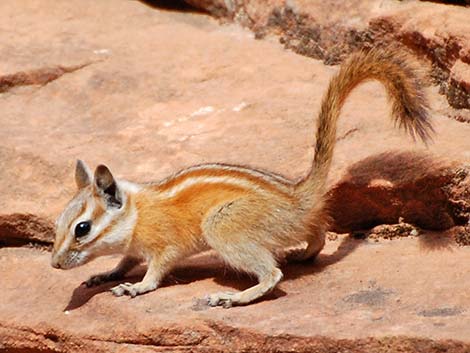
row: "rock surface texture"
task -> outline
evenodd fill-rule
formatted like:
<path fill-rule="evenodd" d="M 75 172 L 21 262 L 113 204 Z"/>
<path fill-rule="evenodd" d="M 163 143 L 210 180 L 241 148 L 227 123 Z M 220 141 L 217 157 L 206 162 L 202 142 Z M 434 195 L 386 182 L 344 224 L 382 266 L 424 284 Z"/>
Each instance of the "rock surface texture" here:
<path fill-rule="evenodd" d="M 247 352 L 470 352 L 469 246 L 470 240 L 470 126 L 468 122 L 469 8 L 417 1 L 303 1 L 257 0 L 236 1 L 187 0 L 216 16 L 237 22 L 221 21 L 182 4 L 166 1 L 95 1 L 20 0 L 0 2 L 0 124 L 0 352 Z M 308 170 L 313 154 L 314 119 L 329 78 L 338 70 L 335 66 L 350 50 L 382 41 L 399 41 L 420 56 L 433 81 L 428 88 L 436 134 L 428 148 L 395 129 L 388 118 L 389 108 L 382 86 L 372 82 L 359 87 L 350 97 L 342 113 L 330 181 L 329 204 L 333 218 L 332 230 L 338 233 L 351 232 L 355 235 L 330 233 L 326 247 L 315 263 L 283 265 L 285 279 L 267 299 L 246 307 L 208 308 L 202 298 L 215 291 L 244 289 L 255 282 L 248 276 L 230 271 L 212 251 L 181 262 L 157 291 L 133 299 L 113 297 L 108 290 L 115 282 L 89 289 L 80 284 L 91 275 L 112 268 L 118 257 L 101 258 L 82 267 L 67 271 L 52 270 L 48 249 L 52 241 L 54 219 L 74 193 L 73 170 L 77 157 L 94 166 L 105 162 L 118 177 L 140 182 L 158 180 L 186 166 L 208 162 L 242 164 L 268 169 L 294 179 Z M 146 270 L 140 266 L 126 280 L 138 281 Z"/>
<path fill-rule="evenodd" d="M 351 52 L 359 48 L 400 43 L 425 59 L 432 67 L 431 74 L 433 81 L 440 86 L 440 92 L 446 96 L 449 104 L 455 108 L 470 108 L 470 23 L 468 19 L 470 8 L 467 1 L 455 1 L 442 4 L 420 1 L 397 1 L 393 0 L 379 1 L 361 0 L 345 1 L 331 0 L 321 1 L 299 0 L 288 1 L 278 0 L 212 0 L 186 0 L 189 4 L 205 10 L 218 17 L 232 20 L 252 29 L 259 38 L 273 32 L 280 35 L 280 40 L 285 46 L 300 54 L 322 60 L 328 64 L 336 64 Z M 470 116 L 468 112 L 457 111 L 450 114 L 456 119 L 470 121 Z"/>

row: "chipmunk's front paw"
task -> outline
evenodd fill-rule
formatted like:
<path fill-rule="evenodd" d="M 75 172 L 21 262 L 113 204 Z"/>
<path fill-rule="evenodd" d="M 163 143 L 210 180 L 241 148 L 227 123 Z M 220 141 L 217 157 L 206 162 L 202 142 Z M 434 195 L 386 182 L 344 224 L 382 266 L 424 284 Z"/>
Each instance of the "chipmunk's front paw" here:
<path fill-rule="evenodd" d="M 112 288 L 111 291 L 115 296 L 119 296 L 128 295 L 132 297 L 133 298 L 137 296 L 138 295 L 146 293 L 153 290 L 158 286 L 154 285 L 148 285 L 142 282 L 141 282 L 133 284 L 129 283 L 124 283 Z"/>
<path fill-rule="evenodd" d="M 91 276 L 85 283 L 87 287 L 91 287 L 99 285 L 108 282 L 118 280 L 122 278 L 122 275 L 119 274 L 114 272 L 105 272 L 107 273 L 102 273 L 97 275 Z"/>
<path fill-rule="evenodd" d="M 206 297 L 208 305 L 213 307 L 218 306 L 222 306 L 225 308 L 229 308 L 238 303 L 238 295 L 237 293 L 227 292 L 219 292 L 221 293 L 216 293 L 209 295 Z"/>

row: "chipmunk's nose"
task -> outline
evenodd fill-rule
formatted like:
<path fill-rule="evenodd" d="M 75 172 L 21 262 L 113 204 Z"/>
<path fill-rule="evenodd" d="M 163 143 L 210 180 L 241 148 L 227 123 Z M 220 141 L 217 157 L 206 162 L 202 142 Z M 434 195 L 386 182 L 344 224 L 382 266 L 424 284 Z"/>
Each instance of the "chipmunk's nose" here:
<path fill-rule="evenodd" d="M 57 269 L 60 269 L 61 267 L 61 266 L 57 258 L 56 257 L 52 257 L 51 264 L 51 266 Z"/>

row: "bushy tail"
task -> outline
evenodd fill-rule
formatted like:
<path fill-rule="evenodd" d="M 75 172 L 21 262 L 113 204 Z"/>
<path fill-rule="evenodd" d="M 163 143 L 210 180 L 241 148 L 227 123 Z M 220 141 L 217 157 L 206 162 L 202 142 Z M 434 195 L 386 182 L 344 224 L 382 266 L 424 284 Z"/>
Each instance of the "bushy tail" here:
<path fill-rule="evenodd" d="M 296 185 L 300 194 L 306 201 L 315 199 L 323 192 L 333 156 L 334 147 L 336 142 L 336 133 L 337 121 L 344 103 L 351 91 L 362 82 L 374 79 L 380 81 L 385 87 L 392 104 L 392 118 L 399 126 L 409 132 L 414 138 L 419 137 L 426 143 L 430 139 L 433 129 L 428 116 L 428 105 L 416 71 L 412 67 L 410 58 L 405 54 L 389 49 L 374 49 L 367 52 L 359 52 L 353 55 L 343 63 L 339 71 L 331 80 L 326 94 L 323 98 L 319 115 L 316 136 L 315 154 L 312 169 L 306 177 Z"/>

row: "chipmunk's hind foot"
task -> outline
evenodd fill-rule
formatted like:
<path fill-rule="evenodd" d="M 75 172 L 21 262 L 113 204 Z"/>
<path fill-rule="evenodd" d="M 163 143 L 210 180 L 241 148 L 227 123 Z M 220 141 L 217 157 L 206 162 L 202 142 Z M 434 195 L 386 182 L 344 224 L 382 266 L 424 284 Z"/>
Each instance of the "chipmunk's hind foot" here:
<path fill-rule="evenodd" d="M 287 263 L 298 263 L 302 262 L 313 261 L 316 257 L 317 254 L 310 254 L 308 253 L 306 248 L 295 248 L 287 250 L 284 254 L 284 258 Z"/>
<path fill-rule="evenodd" d="M 326 225 L 325 216 L 316 216 L 313 223 L 309 228 L 306 239 L 307 244 L 303 247 L 294 248 L 287 250 L 284 254 L 284 259 L 288 262 L 294 263 L 297 262 L 313 261 L 324 247 L 325 243 L 325 239 L 326 231 L 325 233 Z"/>
<path fill-rule="evenodd" d="M 310 261 L 314 261 L 324 246 L 324 242 L 320 242 L 316 241 L 318 242 L 313 242 L 308 244 L 306 248 L 297 248 L 289 249 L 285 254 L 284 259 L 289 263 L 294 263 Z"/>
<path fill-rule="evenodd" d="M 246 305 L 267 294 L 272 291 L 282 278 L 283 276 L 282 272 L 277 268 L 275 268 L 272 273 L 263 277 L 260 281 L 260 283 L 243 291 L 234 293 L 232 292 L 221 292 L 212 294 L 206 297 L 208 306 L 223 306 L 224 308 L 228 308 L 239 305 Z"/>

